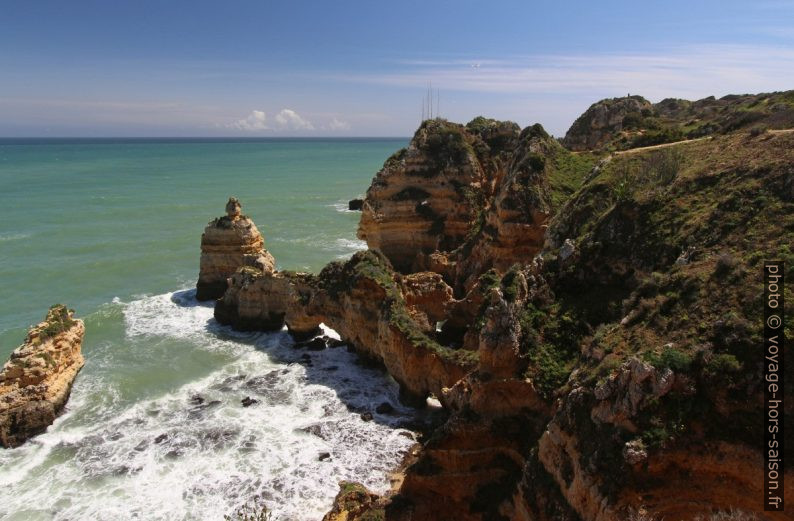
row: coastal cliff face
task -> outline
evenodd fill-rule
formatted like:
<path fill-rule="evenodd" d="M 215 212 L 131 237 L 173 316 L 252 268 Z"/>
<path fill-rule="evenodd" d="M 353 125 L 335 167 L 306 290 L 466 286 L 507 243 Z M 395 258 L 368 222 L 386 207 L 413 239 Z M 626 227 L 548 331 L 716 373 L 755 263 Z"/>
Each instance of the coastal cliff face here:
<path fill-rule="evenodd" d="M 368 193 L 360 231 L 372 249 L 328 266 L 318 275 L 239 269 L 215 310 L 219 322 L 279 329 L 284 322 L 295 334 L 309 333 L 322 321 L 339 332 L 361 355 L 381 362 L 400 384 L 405 398 L 417 404 L 432 393 L 451 416 L 427 438 L 396 492 L 382 499 L 346 484 L 329 519 L 573 521 L 627 519 L 718 519 L 729 510 L 736 520 L 761 515 L 762 363 L 757 351 L 762 342 L 760 272 L 764 258 L 783 259 L 792 278 L 794 207 L 794 132 L 738 130 L 709 139 L 611 154 L 569 152 L 536 125 L 514 134 L 506 124 L 480 119 L 464 127 L 441 122 L 423 124 L 414 141 L 424 140 L 432 129 L 453 128 L 472 149 L 459 164 L 465 179 L 478 179 L 480 192 L 465 202 L 448 191 L 426 192 L 429 208 L 463 205 L 451 218 L 455 229 L 468 217 L 468 230 L 449 241 L 424 242 L 428 227 L 414 243 L 413 231 L 391 244 L 388 230 L 402 220 L 424 221 L 386 195 L 414 188 L 407 161 L 390 159 Z M 794 472 L 789 461 L 784 469 L 787 495 L 794 494 Z M 791 375 L 787 376 L 786 422 L 792 419 Z M 784 512 L 764 512 L 764 520 L 789 519 Z M 446 166 L 439 181 L 456 179 L 452 166 Z M 480 142 L 497 151 L 485 162 Z M 432 165 L 433 155 L 425 149 L 421 161 Z M 484 136 L 501 136 L 493 148 Z"/>
<path fill-rule="evenodd" d="M 463 242 L 477 211 L 475 197 L 488 188 L 493 172 L 486 168 L 475 150 L 486 146 L 478 136 L 467 131 L 464 126 L 440 120 L 430 120 L 423 123 L 407 148 L 399 151 L 387 160 L 383 168 L 375 177 L 368 191 L 363 205 L 358 237 L 366 241 L 369 247 L 383 252 L 395 267 L 402 272 L 416 271 L 423 256 L 438 250 L 444 251 L 453 250 Z"/>
<path fill-rule="evenodd" d="M 227 287 L 227 279 L 241 266 L 252 266 L 264 271 L 272 271 L 274 267 L 273 257 L 264 248 L 264 239 L 251 219 L 241 214 L 241 207 L 237 199 L 231 197 L 226 206 L 226 216 L 218 218 L 209 223 L 202 234 L 201 245 L 200 271 L 197 286 L 196 299 L 201 300 L 212 300 L 222 297 Z"/>
<path fill-rule="evenodd" d="M 452 290 L 434 273 L 405 277 L 395 273 L 386 258 L 374 251 L 356 253 L 350 261 L 331 263 L 317 276 L 291 272 L 266 273 L 252 268 L 243 268 L 231 278 L 231 287 L 216 305 L 215 316 L 218 321 L 242 329 L 279 330 L 286 324 L 290 331 L 300 339 L 317 333 L 319 324 L 323 323 L 335 330 L 361 355 L 383 365 L 401 386 L 402 398 L 413 403 L 421 403 L 431 394 L 439 396 L 443 388 L 453 385 L 473 367 L 476 354 L 443 346 L 434 339 L 437 318 L 452 301 Z"/>
<path fill-rule="evenodd" d="M 492 267 L 504 272 L 514 264 L 532 258 L 543 246 L 546 222 L 560 200 L 577 188 L 592 165 L 590 157 L 576 158 L 546 133 L 541 125 L 534 125 L 521 131 L 516 124 L 478 117 L 464 126 L 441 120 L 425 121 L 407 148 L 398 152 L 388 159 L 368 190 L 358 231 L 359 238 L 366 240 L 369 248 L 381 251 L 398 271 L 405 273 L 428 270 L 440 273 L 460 296 L 472 288 L 479 276 Z"/>
<path fill-rule="evenodd" d="M 16 447 L 31 437 L 44 431 L 62 410 L 69 396 L 74 379 L 84 363 L 81 348 L 85 329 L 82 321 L 72 318 L 72 311 L 58 304 L 50 309 L 44 321 L 30 330 L 23 344 L 14 350 L 0 372 L 0 444 L 4 447 Z"/>

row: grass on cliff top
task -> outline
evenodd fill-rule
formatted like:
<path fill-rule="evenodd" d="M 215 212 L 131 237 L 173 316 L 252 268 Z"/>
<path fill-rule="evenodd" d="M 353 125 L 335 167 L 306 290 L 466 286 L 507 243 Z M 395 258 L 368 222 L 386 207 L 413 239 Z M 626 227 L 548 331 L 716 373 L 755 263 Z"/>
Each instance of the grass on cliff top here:
<path fill-rule="evenodd" d="M 47 323 L 42 327 L 32 329 L 31 333 L 36 333 L 40 342 L 56 336 L 70 329 L 76 322 L 71 316 L 75 312 L 60 304 L 55 304 L 49 308 L 45 321 Z"/>
<path fill-rule="evenodd" d="M 693 139 L 711 135 L 720 135 L 742 130 L 784 129 L 794 127 L 794 90 L 753 95 L 730 95 L 717 99 L 712 96 L 695 102 L 677 99 L 666 99 L 654 105 L 652 109 L 629 113 L 625 115 L 621 123 L 623 130 L 615 135 L 605 148 L 615 150 L 623 150 Z"/>
<path fill-rule="evenodd" d="M 783 259 L 786 263 L 786 277 L 794 277 L 794 164 L 794 133 L 754 134 L 743 132 L 692 143 L 681 144 L 666 150 L 651 150 L 618 156 L 568 202 L 552 224 L 552 234 L 571 239 L 577 244 L 577 255 L 565 264 L 550 258 L 549 262 L 559 270 L 554 286 L 558 303 L 582 301 L 583 284 L 603 297 L 594 302 L 592 311 L 605 310 L 597 320 L 586 321 L 594 332 L 583 337 L 577 380 L 593 387 L 602 382 L 628 359 L 635 356 L 661 370 L 668 369 L 691 378 L 692 388 L 675 390 L 655 403 L 644 403 L 639 422 L 644 441 L 650 446 L 664 446 L 683 436 L 704 436 L 747 441 L 757 438 L 760 421 L 755 403 L 762 362 L 757 353 L 762 341 L 763 286 L 760 281 L 764 259 Z M 784 289 L 791 315 L 791 284 Z"/>

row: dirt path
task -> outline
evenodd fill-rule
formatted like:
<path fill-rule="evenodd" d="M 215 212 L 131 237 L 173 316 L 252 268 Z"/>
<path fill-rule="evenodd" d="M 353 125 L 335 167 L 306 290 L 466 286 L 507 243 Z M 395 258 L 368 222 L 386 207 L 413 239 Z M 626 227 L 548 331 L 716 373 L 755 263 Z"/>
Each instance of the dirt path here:
<path fill-rule="evenodd" d="M 712 138 L 712 136 L 705 136 L 705 137 L 662 144 L 637 148 L 621 151 L 614 152 L 614 155 L 625 155 L 644 151 L 671 147 L 676 145 L 693 143 Z M 773 134 L 782 134 L 794 132 L 794 128 L 790 129 L 785 129 L 767 130 L 768 133 Z"/>

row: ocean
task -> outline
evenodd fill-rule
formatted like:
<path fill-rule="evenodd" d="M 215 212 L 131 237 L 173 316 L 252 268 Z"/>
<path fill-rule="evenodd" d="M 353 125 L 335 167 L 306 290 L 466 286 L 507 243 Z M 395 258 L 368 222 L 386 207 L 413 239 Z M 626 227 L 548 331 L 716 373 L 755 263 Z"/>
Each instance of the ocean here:
<path fill-rule="evenodd" d="M 297 351 L 287 333 L 238 333 L 214 323 L 211 304 L 196 303 L 193 288 L 198 272 L 200 235 L 208 221 L 222 214 L 228 196 L 237 196 L 264 236 L 266 248 L 275 256 L 279 269 L 317 271 L 329 261 L 348 257 L 366 246 L 354 236 L 360 213 L 347 211 L 347 200 L 362 195 L 384 160 L 408 139 L 176 139 L 38 140 L 0 140 L 0 356 L 3 360 L 23 340 L 27 327 L 41 320 L 50 304 L 63 303 L 75 309 L 87 328 L 83 351 L 87 363 L 76 380 L 66 411 L 47 432 L 15 449 L 0 449 L 0 518 L 10 520 L 118 520 L 123 519 L 216 520 L 255 499 L 266 504 L 276 520 L 319 520 L 330 506 L 340 480 L 356 480 L 381 493 L 389 489 L 388 476 L 414 441 L 406 426 L 424 414 L 398 404 L 396 383 L 380 370 L 361 366 L 345 347 L 316 352 Z M 396 406 L 395 412 L 365 422 L 359 415 L 386 401 Z M 249 408 L 240 404 L 245 396 L 259 401 Z"/>

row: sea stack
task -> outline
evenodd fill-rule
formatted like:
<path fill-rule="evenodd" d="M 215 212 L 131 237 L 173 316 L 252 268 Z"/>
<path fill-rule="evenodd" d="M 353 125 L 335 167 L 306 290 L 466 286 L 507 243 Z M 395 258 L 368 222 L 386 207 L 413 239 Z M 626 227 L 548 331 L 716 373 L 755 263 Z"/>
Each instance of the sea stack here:
<path fill-rule="evenodd" d="M 197 300 L 213 300 L 222 297 L 227 288 L 227 279 L 239 268 L 245 266 L 254 267 L 264 272 L 272 272 L 275 265 L 274 259 L 264 248 L 264 240 L 253 221 L 241 213 L 241 206 L 237 198 L 231 197 L 226 205 L 226 215 L 215 219 L 207 225 L 201 239 L 201 251 L 200 270 L 196 295 Z"/>
<path fill-rule="evenodd" d="M 62 305 L 56 305 L 50 308 L 44 321 L 31 328 L 23 344 L 13 351 L 0 372 L 0 445 L 7 448 L 19 446 L 28 439 L 46 430 L 63 408 L 69 396 L 73 382 L 84 363 L 81 348 L 85 330 L 83 321 L 72 317 L 73 312 Z"/>

